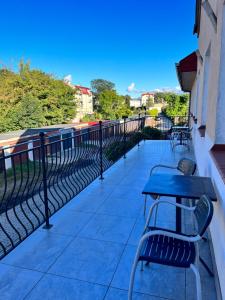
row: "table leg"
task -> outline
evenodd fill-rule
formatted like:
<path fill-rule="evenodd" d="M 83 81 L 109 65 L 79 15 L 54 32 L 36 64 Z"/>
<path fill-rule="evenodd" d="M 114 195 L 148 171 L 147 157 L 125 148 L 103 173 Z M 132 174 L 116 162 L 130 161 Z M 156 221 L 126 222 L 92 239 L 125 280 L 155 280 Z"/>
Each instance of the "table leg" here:
<path fill-rule="evenodd" d="M 182 226 L 181 225 L 181 208 L 177 207 L 176 208 L 176 231 L 177 233 L 181 233 Z M 176 197 L 176 203 L 181 204 L 181 199 L 180 197 Z"/>

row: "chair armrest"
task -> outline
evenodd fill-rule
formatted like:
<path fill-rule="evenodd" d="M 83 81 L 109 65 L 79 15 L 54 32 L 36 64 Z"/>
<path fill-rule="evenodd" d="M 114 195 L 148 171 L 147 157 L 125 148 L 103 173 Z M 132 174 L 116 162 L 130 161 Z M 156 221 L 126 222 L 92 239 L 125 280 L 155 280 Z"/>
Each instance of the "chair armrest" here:
<path fill-rule="evenodd" d="M 169 204 L 182 209 L 190 211 L 194 211 L 195 210 L 195 206 L 193 207 L 186 206 L 181 204 L 178 204 L 178 203 L 166 200 L 159 200 L 155 202 L 154 202 L 150 208 L 149 212 L 144 229 L 144 233 L 148 227 L 150 221 L 155 207 L 156 207 L 161 204 Z"/>
<path fill-rule="evenodd" d="M 166 168 L 173 169 L 177 169 L 177 167 L 165 165 L 159 164 L 157 165 L 155 165 L 155 166 L 151 168 L 150 173 L 150 177 L 152 175 L 153 171 L 157 168 Z"/>
<path fill-rule="evenodd" d="M 185 241 L 192 242 L 196 242 L 200 240 L 201 240 L 201 236 L 197 235 L 192 236 L 188 236 L 172 232 L 161 230 L 153 230 L 155 231 L 150 231 L 144 234 L 141 238 L 140 242 L 142 242 L 142 243 L 148 238 L 151 236 L 157 235 L 161 235 L 178 239 Z"/>

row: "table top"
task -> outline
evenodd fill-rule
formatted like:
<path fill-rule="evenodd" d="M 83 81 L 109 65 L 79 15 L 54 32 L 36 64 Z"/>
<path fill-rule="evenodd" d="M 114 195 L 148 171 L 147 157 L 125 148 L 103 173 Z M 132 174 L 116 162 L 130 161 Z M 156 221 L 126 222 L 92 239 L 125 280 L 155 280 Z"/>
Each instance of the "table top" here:
<path fill-rule="evenodd" d="M 191 176 L 178 175 L 166 174 L 155 174 L 151 175 L 142 192 L 142 194 L 149 195 L 147 194 L 154 195 L 166 196 L 186 198 L 199 199 L 201 195 L 205 194 L 210 197 L 212 201 L 217 201 L 216 195 L 214 189 L 211 179 L 209 177 Z"/>

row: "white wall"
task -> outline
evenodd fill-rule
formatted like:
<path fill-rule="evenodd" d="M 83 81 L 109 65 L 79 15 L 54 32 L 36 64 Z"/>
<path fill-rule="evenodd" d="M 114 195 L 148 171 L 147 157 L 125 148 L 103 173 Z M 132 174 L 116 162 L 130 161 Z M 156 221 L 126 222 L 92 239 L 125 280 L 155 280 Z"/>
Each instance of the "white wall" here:
<path fill-rule="evenodd" d="M 213 142 L 206 133 L 206 135 L 204 138 L 200 136 L 198 129 L 197 130 L 198 125 L 193 124 L 193 142 L 196 160 L 197 162 L 199 174 L 201 176 L 206 176 L 211 177 L 218 197 L 217 202 L 214 203 L 214 214 L 212 222 L 210 226 L 210 230 L 217 268 L 221 288 L 222 298 L 225 299 L 225 185 L 213 160 L 209 152 L 209 151 L 213 145 Z"/>
<path fill-rule="evenodd" d="M 223 12 L 222 29 L 221 54 L 220 61 L 219 82 L 218 93 L 217 110 L 216 114 L 217 118 L 216 123 L 216 143 L 219 144 L 225 144 L 225 7 L 223 7 Z"/>

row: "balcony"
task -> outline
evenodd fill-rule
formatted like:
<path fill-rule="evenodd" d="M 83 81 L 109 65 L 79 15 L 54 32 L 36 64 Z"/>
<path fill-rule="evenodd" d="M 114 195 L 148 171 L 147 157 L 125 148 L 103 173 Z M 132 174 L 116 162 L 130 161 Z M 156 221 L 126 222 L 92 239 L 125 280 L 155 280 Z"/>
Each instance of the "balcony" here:
<path fill-rule="evenodd" d="M 142 232 L 145 220 L 143 213 L 143 197 L 141 193 L 148 177 L 150 168 L 157 163 L 175 164 L 183 156 L 193 158 L 193 153 L 182 147 L 177 147 L 176 151 L 171 151 L 170 142 L 162 141 L 144 141 L 129 151 L 126 159 L 121 158 L 104 173 L 104 180 L 96 179 L 73 199 L 51 217 L 50 222 L 53 226 L 47 230 L 40 227 L 21 243 L 5 257 L 0 261 L 0 292 L 2 299 L 79 299 L 120 300 L 127 299 L 127 293 L 131 266 L 140 236 Z M 144 271 L 137 270 L 134 291 L 134 300 L 180 299 L 195 299 L 196 295 L 194 276 L 191 271 L 161 266 L 154 265 L 144 267 Z M 218 277 L 210 277 L 206 271 L 200 265 L 200 270 L 203 293 L 203 299 L 217 299 L 215 283 Z M 165 206 L 159 212 L 158 225 L 171 228 L 175 228 L 175 210 Z M 203 241 L 200 246 L 200 253 L 213 270 L 213 261 L 210 249 L 210 236 L 207 242 Z M 183 228 L 187 231 L 192 229 L 193 221 L 183 215 Z M 151 204 L 150 198 L 147 205 Z"/>

